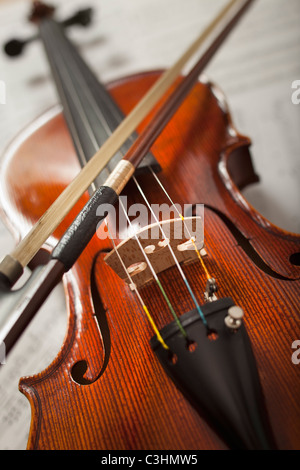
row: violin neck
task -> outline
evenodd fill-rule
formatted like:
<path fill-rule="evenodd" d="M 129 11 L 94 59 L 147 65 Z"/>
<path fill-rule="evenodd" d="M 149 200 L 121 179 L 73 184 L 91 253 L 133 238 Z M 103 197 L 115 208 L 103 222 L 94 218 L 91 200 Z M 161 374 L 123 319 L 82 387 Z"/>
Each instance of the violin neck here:
<path fill-rule="evenodd" d="M 63 107 L 63 111 L 81 166 L 86 164 L 123 120 L 124 116 L 109 94 L 81 57 L 76 49 L 65 35 L 63 27 L 52 19 L 45 19 L 40 24 L 40 35 L 45 48 L 61 103 Z M 103 184 L 109 174 L 133 143 L 133 136 L 109 162 L 108 167 L 96 178 L 92 192 Z"/>

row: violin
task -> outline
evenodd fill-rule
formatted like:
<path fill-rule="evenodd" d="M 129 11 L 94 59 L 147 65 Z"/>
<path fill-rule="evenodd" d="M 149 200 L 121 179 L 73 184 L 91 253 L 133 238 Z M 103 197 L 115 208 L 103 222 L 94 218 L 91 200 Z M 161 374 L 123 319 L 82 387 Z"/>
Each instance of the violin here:
<path fill-rule="evenodd" d="M 63 24 L 54 21 L 52 8 L 36 1 L 31 19 L 37 23 L 64 111 L 51 113 L 35 124 L 2 159 L 1 180 L 4 186 L 1 204 L 8 219 L 8 207 L 17 219 L 12 223 L 22 229 L 22 242 L 0 263 L 1 299 L 1 334 L 9 351 L 53 287 L 63 278 L 68 308 L 68 329 L 61 349 L 52 363 L 38 374 L 20 379 L 20 390 L 29 400 L 32 412 L 28 449 L 179 450 L 204 449 L 297 449 L 299 445 L 299 406 L 295 390 L 299 390 L 299 373 L 290 359 L 291 344 L 299 336 L 299 267 L 300 237 L 286 232 L 268 222 L 242 196 L 241 189 L 257 179 L 249 153 L 250 140 L 235 129 L 226 101 L 212 82 L 197 80 L 200 73 L 252 2 L 235 0 L 228 3 L 195 44 L 205 44 L 201 57 L 186 76 L 179 75 L 177 64 L 167 72 L 148 72 L 118 80 L 106 87 L 102 86 L 65 34 L 64 28 L 77 21 L 87 25 L 92 11 L 86 10 Z M 21 289 L 11 289 L 27 265 L 33 271 L 30 278 Z M 21 53 L 26 43 L 14 40 L 5 46 L 12 56 Z M 142 224 L 135 211 L 146 208 L 147 212 Z"/>

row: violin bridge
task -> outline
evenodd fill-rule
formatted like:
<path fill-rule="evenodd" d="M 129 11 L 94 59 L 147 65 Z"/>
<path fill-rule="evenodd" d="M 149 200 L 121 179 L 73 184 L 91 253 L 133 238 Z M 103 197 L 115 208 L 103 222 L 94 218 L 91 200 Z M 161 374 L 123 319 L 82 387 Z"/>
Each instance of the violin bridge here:
<path fill-rule="evenodd" d="M 186 264 L 196 260 L 198 256 L 198 252 L 205 254 L 203 246 L 204 240 L 203 219 L 199 216 L 195 216 L 182 219 L 181 218 L 164 221 L 146 226 L 131 237 L 123 241 L 105 257 L 105 262 L 114 270 L 116 274 L 128 284 L 132 289 L 142 287 L 154 279 L 149 266 L 150 263 L 157 275 L 175 265 L 174 253 L 178 262 Z"/>

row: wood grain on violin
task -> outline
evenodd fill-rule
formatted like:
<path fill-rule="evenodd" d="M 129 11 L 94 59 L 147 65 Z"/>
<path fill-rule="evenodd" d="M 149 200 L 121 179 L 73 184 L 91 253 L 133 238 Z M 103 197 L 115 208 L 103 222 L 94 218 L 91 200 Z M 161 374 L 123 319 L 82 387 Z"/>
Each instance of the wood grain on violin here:
<path fill-rule="evenodd" d="M 129 288 L 116 277 L 105 265 L 102 253 L 111 247 L 95 238 L 65 280 L 70 309 L 68 333 L 62 349 L 56 360 L 41 375 L 21 380 L 21 389 L 31 400 L 34 408 L 29 448 L 102 448 L 104 443 L 109 449 L 150 448 L 222 448 L 221 442 L 205 425 L 189 404 L 180 398 L 176 389 L 162 374 L 148 344 L 152 334 Z M 247 149 L 249 141 L 238 135 L 233 139 L 229 117 L 224 113 L 208 85 L 197 85 L 176 116 L 151 150 L 163 168 L 161 176 L 164 185 L 176 201 L 204 202 L 210 204 L 205 213 L 205 243 L 208 254 L 208 267 L 215 275 L 220 286 L 220 295 L 233 297 L 248 313 L 245 319 L 257 359 L 271 418 L 280 448 L 297 447 L 299 441 L 298 426 L 299 406 L 294 392 L 299 380 L 297 371 L 286 352 L 297 334 L 299 281 L 277 278 L 284 260 L 272 265 L 265 263 L 266 258 L 277 259 L 268 250 L 294 252 L 299 244 L 297 237 L 278 235 L 277 229 L 267 231 L 270 238 L 277 241 L 253 257 L 243 247 L 243 238 L 259 238 L 264 229 L 256 221 L 252 210 L 247 213 L 236 201 L 238 190 L 234 189 L 236 197 L 228 192 L 219 171 L 220 154 L 230 155 L 230 149 Z M 76 173 L 78 166 L 61 114 L 39 129 L 21 145 L 8 165 L 6 178 L 9 182 L 10 200 L 18 209 L 22 223 L 32 221 L 45 211 L 49 200 L 32 198 L 37 204 L 27 202 L 28 188 L 15 186 L 20 180 L 18 172 L 28 174 L 27 184 L 38 191 L 40 180 L 48 187 L 47 193 L 53 200 L 68 181 L 69 167 Z M 120 81 L 110 90 L 124 112 L 128 112 L 156 78 L 157 74 L 147 74 Z M 192 308 L 191 302 L 181 284 L 177 272 L 173 269 L 163 277 L 171 299 L 176 302 L 182 314 Z M 161 328 L 168 320 L 169 314 L 153 286 L 144 288 L 143 295 L 156 314 L 156 320 Z M 206 280 L 197 263 L 185 267 L 197 295 L 201 297 Z M 39 153 L 39 147 L 44 147 L 45 139 L 53 141 L 54 131 L 58 149 L 54 159 L 44 151 L 36 166 L 35 176 L 28 171 L 36 160 L 32 150 Z M 88 365 L 86 377 L 92 384 L 80 385 L 70 376 L 73 365 L 80 361 L 86 361 Z M 143 176 L 143 184 L 153 203 L 162 201 L 162 195 L 153 190 L 153 179 Z M 68 172 L 61 172 L 62 178 L 54 186 L 53 181 L 56 172 L 56 157 L 58 163 L 63 158 Z M 241 231 L 234 222 L 235 230 L 230 231 L 234 220 L 248 220 Z M 139 196 L 130 185 L 127 195 L 135 201 Z M 57 414 L 43 412 L 54 408 Z M 239 163 L 248 156 L 241 153 Z M 186 156 L 184 161 L 180 159 L 183 149 Z M 103 340 L 98 334 L 98 320 Z M 200 177 L 203 184 L 197 184 Z M 286 263 L 287 270 L 292 268 Z"/>
<path fill-rule="evenodd" d="M 299 265 L 300 237 L 278 228 L 258 213 L 241 194 L 241 189 L 257 180 L 249 152 L 251 141 L 236 130 L 224 97 L 215 85 L 205 80 L 198 82 L 152 146 L 151 152 L 160 168 L 158 175 L 160 187 L 150 170 L 139 174 L 137 180 L 151 205 L 168 203 L 167 195 L 178 204 L 204 205 L 205 267 L 218 284 L 217 296 L 221 299 L 229 298 L 244 311 L 244 323 L 252 346 L 263 391 L 265 410 L 270 420 L 271 433 L 270 444 L 282 449 L 299 449 L 300 442 L 299 371 L 291 360 L 291 343 L 300 336 L 299 319 L 300 269 Z M 176 385 L 165 372 L 150 345 L 153 332 L 135 293 L 105 262 L 106 255 L 115 246 L 109 238 L 101 241 L 96 234 L 70 271 L 66 273 L 63 279 L 68 309 L 68 328 L 62 347 L 56 358 L 43 372 L 20 379 L 20 388 L 31 404 L 32 416 L 28 449 L 183 449 L 225 449 L 231 446 L 232 436 L 212 425 L 209 419 Z M 35 224 L 81 169 L 63 114 L 55 111 L 42 125 L 36 124 L 32 133 L 19 141 L 13 150 L 4 155 L 1 178 L 7 219 L 14 213 L 13 226 L 19 227 L 21 237 Z M 106 89 L 124 115 L 128 115 L 160 76 L 160 71 L 133 75 L 111 83 Z M 174 265 L 158 275 L 167 297 L 181 318 L 196 306 L 179 270 Z M 155 282 L 149 282 L 140 289 L 143 300 L 160 332 L 173 321 L 169 307 Z M 191 289 L 202 305 L 207 284 L 207 275 L 197 258 L 181 267 Z M 54 232 L 44 249 L 49 250 L 61 237 L 89 198 L 86 193 Z M 130 181 L 121 195 L 127 197 L 128 205 L 145 202 L 135 181 Z M 222 375 L 221 367 L 211 355 L 203 366 L 212 377 Z M 231 382 L 227 384 L 232 395 L 229 400 L 239 402 L 244 385 Z M 141 135 L 159 108 L 158 104 L 136 131 Z M 221 340 L 221 333 L 215 330 L 214 335 L 205 337 L 210 349 Z M 230 343 L 241 337 L 238 330 L 224 339 Z M 184 78 L 180 78 L 166 94 L 165 100 Z M 38 256 L 31 265 L 32 269 L 43 258 Z M 229 346 L 233 365 L 238 361 Z M 206 382 L 198 381 L 196 388 L 206 387 Z M 214 407 L 218 409 L 213 390 L 211 398 Z M 241 369 L 236 377 L 238 383 L 243 376 Z M 248 444 L 250 449 L 259 445 L 255 441 Z M 117 233 L 115 245 L 121 240 L 121 234 Z M 215 301 L 210 298 L 208 304 L 213 306 Z M 220 403 L 220 415 L 225 410 Z M 162 213 L 162 220 L 170 215 Z"/>

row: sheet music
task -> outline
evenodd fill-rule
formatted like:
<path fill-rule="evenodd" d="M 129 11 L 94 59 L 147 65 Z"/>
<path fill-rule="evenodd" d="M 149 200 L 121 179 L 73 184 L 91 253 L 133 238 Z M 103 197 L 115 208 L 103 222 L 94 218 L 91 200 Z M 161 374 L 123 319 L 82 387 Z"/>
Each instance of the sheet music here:
<path fill-rule="evenodd" d="M 261 183 L 246 190 L 245 194 L 252 204 L 273 223 L 300 234 L 299 202 L 300 198 L 300 131 L 300 106 L 291 103 L 292 82 L 300 78 L 300 0 L 257 0 L 204 73 L 222 88 L 225 94 L 238 130 L 251 138 L 253 142 L 252 153 L 256 171 L 263 176 Z M 222 0 L 135 0 L 124 2 L 120 0 L 92 0 L 87 3 L 96 8 L 94 25 L 87 29 L 74 28 L 69 33 L 94 71 L 104 83 L 135 72 L 170 67 L 179 56 L 226 2 Z M 30 409 L 27 400 L 18 390 L 18 381 L 21 376 L 37 373 L 50 364 L 61 346 L 67 327 L 64 296 L 60 285 L 36 317 L 0 371 L 0 449 L 25 449 L 30 422 Z M 6 104 L 0 104 L 0 151 L 2 152 L 10 140 L 31 121 L 58 101 L 41 44 L 36 42 L 28 47 L 25 54 L 16 60 L 10 60 L 0 51 L 0 79 L 6 83 Z M 29 4 L 25 1 L 0 1 L 0 45 L 12 37 L 26 37 L 35 32 L 34 26 L 26 22 Z M 50 1 L 59 6 L 58 15 L 62 18 L 83 6 L 79 0 Z M 0 256 L 6 255 L 15 244 L 2 221 L 0 227 Z"/>

